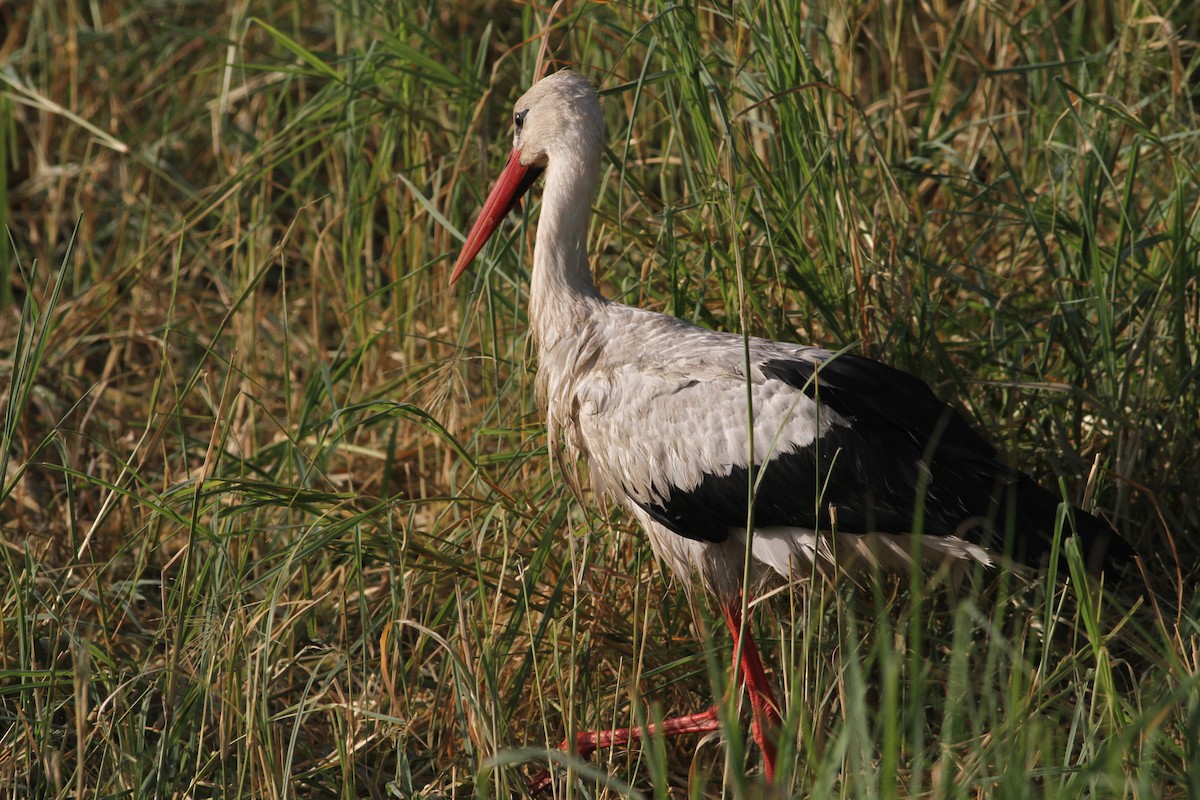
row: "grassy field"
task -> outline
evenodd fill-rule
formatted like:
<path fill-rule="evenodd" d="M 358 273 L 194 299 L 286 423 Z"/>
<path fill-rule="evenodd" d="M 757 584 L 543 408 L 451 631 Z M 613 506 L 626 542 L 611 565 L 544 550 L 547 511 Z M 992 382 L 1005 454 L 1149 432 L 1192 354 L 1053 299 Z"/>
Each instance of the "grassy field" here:
<path fill-rule="evenodd" d="M 535 203 L 453 290 L 448 267 L 508 149 L 509 109 L 545 58 L 584 71 L 603 91 L 610 147 L 590 239 L 597 277 L 610 296 L 717 328 L 854 349 L 920 375 L 1047 485 L 1107 517 L 1143 553 L 1145 568 L 1101 594 L 1079 582 L 981 573 L 957 594 L 933 577 L 791 587 L 764 602 L 755 627 L 787 702 L 780 794 L 819 798 L 1194 798 L 1200 795 L 1200 446 L 1200 180 L 1200 13 L 1188 2 L 1026 3 L 854 2 L 830 12 L 799 2 L 574 2 L 559 8 L 498 0 L 230 4 L 23 1 L 0 11 L 0 388 L 0 796 L 7 798 L 510 797 L 567 732 L 698 710 L 726 692 L 729 639 L 703 598 L 694 604 L 663 574 L 627 516 L 576 501 L 552 469 L 534 395 L 524 304 Z M 761 761 L 730 701 L 724 735 L 570 760 L 558 796 L 762 797 Z"/>

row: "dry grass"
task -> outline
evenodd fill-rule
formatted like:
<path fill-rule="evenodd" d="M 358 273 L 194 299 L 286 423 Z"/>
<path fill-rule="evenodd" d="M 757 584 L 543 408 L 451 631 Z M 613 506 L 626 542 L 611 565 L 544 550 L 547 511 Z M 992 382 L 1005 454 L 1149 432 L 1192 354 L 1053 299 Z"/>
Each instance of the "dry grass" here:
<path fill-rule="evenodd" d="M 663 579 L 626 518 L 578 505 L 551 471 L 533 395 L 522 301 L 530 227 L 522 226 L 455 292 L 445 287 L 446 263 L 503 155 L 508 106 L 533 75 L 547 8 L 501 3 L 126 5 L 104 1 L 0 8 L 0 217 L 11 237 L 0 251 L 0 555 L 0 783 L 8 797 L 468 796 L 519 790 L 519 762 L 574 729 L 690 709 L 722 694 L 728 645 L 708 616 Z M 1150 603 L 1128 613 L 1139 579 L 1099 606 L 1070 585 L 1019 586 L 985 575 L 964 599 L 900 579 L 870 590 L 818 586 L 779 597 L 761 632 L 790 698 L 787 780 L 796 795 L 866 797 L 1176 797 L 1194 790 L 1200 720 L 1197 685 L 1197 354 L 1200 350 L 1195 11 L 1138 4 L 850 4 L 841 10 L 739 1 L 727 6 L 574 4 L 547 33 L 553 57 L 584 70 L 604 88 L 612 152 L 591 234 L 598 276 L 611 296 L 718 327 L 854 348 L 922 375 L 1043 480 L 1106 514 L 1147 558 Z M 612 797 L 627 782 L 657 796 L 684 796 L 695 752 L 694 796 L 754 796 L 758 757 L 731 724 L 726 740 L 601 755 L 607 789 L 571 780 L 561 790 Z"/>

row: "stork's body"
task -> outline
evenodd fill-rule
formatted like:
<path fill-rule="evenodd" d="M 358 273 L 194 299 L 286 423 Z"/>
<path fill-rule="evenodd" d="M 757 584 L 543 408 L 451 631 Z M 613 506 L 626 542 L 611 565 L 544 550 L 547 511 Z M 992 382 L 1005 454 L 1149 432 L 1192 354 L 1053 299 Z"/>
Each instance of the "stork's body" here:
<path fill-rule="evenodd" d="M 715 595 L 737 640 L 747 539 L 753 581 L 847 568 L 853 562 L 910 563 L 916 552 L 924 559 L 991 560 L 999 551 L 1035 566 L 1049 553 L 1059 501 L 1026 476 L 1002 465 L 993 449 L 920 380 L 873 361 L 812 347 L 714 332 L 664 315 L 609 302 L 595 288 L 586 253 L 586 234 L 604 143 L 603 120 L 595 91 L 582 76 L 562 71 L 537 83 L 516 105 L 514 150 L 453 271 L 456 280 L 507 213 L 543 171 L 545 182 L 531 278 L 530 318 L 539 353 L 538 393 L 553 443 L 589 463 L 593 488 L 626 505 L 646 530 L 655 552 L 684 582 L 696 577 Z M 754 709 L 754 737 L 764 749 L 768 780 L 775 765 L 765 729 L 780 718 L 749 635 L 735 649 Z M 1103 521 L 1074 508 L 1071 523 L 1091 564 L 1098 569 L 1133 553 Z M 709 712 L 687 719 L 681 730 L 712 730 L 716 716 Z"/>

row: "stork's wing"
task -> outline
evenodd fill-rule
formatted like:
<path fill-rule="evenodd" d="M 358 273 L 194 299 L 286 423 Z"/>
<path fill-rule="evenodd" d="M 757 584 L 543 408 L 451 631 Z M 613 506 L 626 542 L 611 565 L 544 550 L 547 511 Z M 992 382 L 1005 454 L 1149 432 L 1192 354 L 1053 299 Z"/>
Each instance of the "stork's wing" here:
<path fill-rule="evenodd" d="M 640 455 L 640 463 L 665 465 L 650 475 L 614 476 L 628 498 L 663 526 L 682 536 L 703 541 L 723 541 L 732 529 L 745 529 L 751 496 L 755 528 L 786 527 L 825 531 L 955 536 L 1033 565 L 1048 555 L 1060 500 L 1024 474 L 1000 462 L 994 449 L 919 379 L 866 358 L 798 348 L 790 352 L 773 343 L 763 343 L 749 387 L 754 399 L 754 467 L 747 453 L 746 378 L 726 372 L 692 377 L 658 393 L 650 391 L 636 402 L 638 427 L 627 432 L 627 441 Z M 1099 547 L 1101 561 L 1133 554 L 1102 521 L 1075 508 L 1072 520 L 1087 553 Z M 655 379 L 642 375 L 643 390 Z"/>

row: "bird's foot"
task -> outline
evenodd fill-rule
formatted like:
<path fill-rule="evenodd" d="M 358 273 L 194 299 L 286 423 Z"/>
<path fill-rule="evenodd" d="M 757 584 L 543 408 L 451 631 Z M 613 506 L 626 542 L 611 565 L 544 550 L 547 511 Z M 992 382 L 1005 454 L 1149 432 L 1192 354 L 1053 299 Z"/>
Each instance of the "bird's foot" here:
<path fill-rule="evenodd" d="M 720 726 L 716 705 L 705 711 L 690 715 L 670 719 L 643 727 L 634 727 L 595 731 L 581 732 L 576 735 L 574 752 L 586 759 L 599 748 L 626 746 L 649 736 L 660 735 L 664 737 L 697 733 L 706 733 L 718 730 Z M 554 781 L 550 770 L 542 770 L 532 778 L 528 784 L 529 795 L 536 796 L 548 790 Z M 560 750 L 569 751 L 571 742 L 567 740 L 559 746 Z"/>

